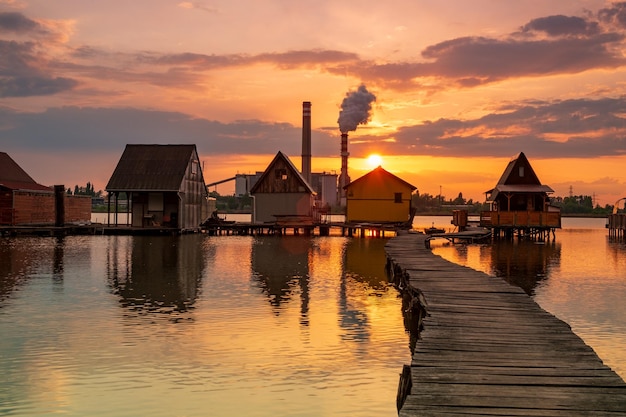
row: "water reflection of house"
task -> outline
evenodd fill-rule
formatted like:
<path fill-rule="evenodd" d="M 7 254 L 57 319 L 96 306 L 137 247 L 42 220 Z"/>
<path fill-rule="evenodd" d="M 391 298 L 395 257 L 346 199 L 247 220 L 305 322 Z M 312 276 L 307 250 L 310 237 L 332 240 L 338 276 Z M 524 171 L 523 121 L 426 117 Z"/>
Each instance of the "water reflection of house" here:
<path fill-rule="evenodd" d="M 309 291 L 308 287 L 309 273 L 309 259 L 311 247 L 311 240 L 292 236 L 272 237 L 256 238 L 253 243 L 251 256 L 252 268 L 255 278 L 272 305 L 276 308 L 275 313 L 280 314 L 281 304 L 291 301 L 292 297 L 299 295 L 301 304 L 301 317 L 303 325 L 308 322 Z"/>
<path fill-rule="evenodd" d="M 292 221 L 304 224 L 314 222 L 314 205 L 316 193 L 286 155 L 279 151 L 249 192 L 254 198 L 252 219 L 253 223 L 273 222 L 288 218 Z"/>
<path fill-rule="evenodd" d="M 132 218 L 132 226 L 144 228 L 157 227 L 167 227 L 182 230 L 198 230 L 201 224 L 208 216 L 207 199 L 208 195 L 199 158 L 195 145 L 127 145 L 106 187 L 109 194 L 108 207 L 109 224 L 111 215 L 114 219 L 113 223 L 117 226 L 117 208 L 111 208 L 111 198 L 118 202 L 119 193 L 125 193 L 129 198 L 128 210 Z"/>
<path fill-rule="evenodd" d="M 369 222 L 410 224 L 413 213 L 411 204 L 412 194 L 416 187 L 387 171 L 380 166 L 345 186 L 346 192 L 346 222 Z"/>
<path fill-rule="evenodd" d="M 517 241 L 503 240 L 492 245 L 484 246 L 482 250 L 487 251 L 491 261 L 491 268 L 497 276 L 522 289 L 529 295 L 534 295 L 535 288 L 544 280 L 548 279 L 550 275 L 550 269 L 560 267 L 561 245 L 555 241 L 541 244 L 531 241 Z"/>
<path fill-rule="evenodd" d="M 0 151 L 0 225 L 18 226 L 29 225 L 37 225 L 46 226 L 55 225 L 59 226 L 69 223 L 80 223 L 91 222 L 91 197 L 85 196 L 71 196 L 66 194 L 64 185 L 50 187 L 39 184 L 35 181 L 6 153 Z"/>
<path fill-rule="evenodd" d="M 550 205 L 549 194 L 554 192 L 548 185 L 542 185 L 523 152 L 510 161 L 500 179 L 494 188 L 486 192 L 490 210 L 481 214 L 480 222 L 481 226 L 491 228 L 496 236 L 502 233 L 510 237 L 513 233 L 546 236 L 550 231 L 554 234 L 554 229 L 561 227 L 560 209 Z"/>
<path fill-rule="evenodd" d="M 166 313 L 186 311 L 195 301 L 198 295 L 205 266 L 204 252 L 198 249 L 204 236 L 197 234 L 191 234 L 182 236 L 135 236 L 131 239 L 111 238 L 106 249 L 107 259 L 107 274 L 110 286 L 116 294 L 120 296 L 122 305 L 143 313 Z"/>
<path fill-rule="evenodd" d="M 360 342 L 365 342 L 370 339 L 371 325 L 367 305 L 363 300 L 363 292 L 370 294 L 391 289 L 391 286 L 387 285 L 385 269 L 386 261 L 385 246 L 387 239 L 351 239 L 347 241 L 343 259 L 343 269 L 340 283 L 338 303 L 338 311 L 340 318 L 339 324 L 343 331 L 342 339 Z"/>

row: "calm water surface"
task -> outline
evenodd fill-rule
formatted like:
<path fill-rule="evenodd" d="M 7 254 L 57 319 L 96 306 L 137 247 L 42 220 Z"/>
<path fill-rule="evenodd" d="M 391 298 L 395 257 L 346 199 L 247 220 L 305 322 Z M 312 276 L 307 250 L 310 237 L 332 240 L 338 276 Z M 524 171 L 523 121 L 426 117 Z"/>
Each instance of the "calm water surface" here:
<path fill-rule="evenodd" d="M 395 399 L 401 365 L 410 361 L 409 338 L 403 326 L 401 299 L 384 278 L 384 239 L 351 239 L 340 237 L 210 237 L 202 234 L 174 237 L 91 236 L 56 238 L 2 238 L 0 247 L 0 416 L 140 416 L 396 416 Z"/>
<path fill-rule="evenodd" d="M 0 246 L 0 415 L 15 416 L 138 416 L 394 416 L 398 376 L 404 363 L 410 363 L 409 338 L 403 326 L 401 299 L 384 277 L 385 239 L 351 239 L 340 237 L 249 237 L 190 235 L 178 237 L 93 236 L 57 238 L 2 238 Z M 556 232 L 556 240 L 544 244 L 450 245 L 438 240 L 432 250 L 447 259 L 499 276 L 525 289 L 542 307 L 564 320 L 623 378 L 626 372 L 626 245 L 609 241 L 603 219 L 563 219 L 564 228 Z M 448 217 L 418 217 L 413 227 L 451 227 Z"/>
<path fill-rule="evenodd" d="M 626 243 L 609 240 L 605 224 L 607 219 L 562 218 L 562 229 L 556 231 L 556 239 L 540 244 L 533 242 L 500 242 L 496 244 L 468 245 L 452 245 L 441 239 L 435 240 L 432 246 L 433 252 L 451 261 L 500 277 L 522 288 L 535 299 L 542 308 L 568 323 L 579 336 L 598 353 L 602 360 L 626 380 Z M 418 228 L 430 227 L 433 220 L 440 227 L 450 228 L 450 217 L 420 218 Z"/>

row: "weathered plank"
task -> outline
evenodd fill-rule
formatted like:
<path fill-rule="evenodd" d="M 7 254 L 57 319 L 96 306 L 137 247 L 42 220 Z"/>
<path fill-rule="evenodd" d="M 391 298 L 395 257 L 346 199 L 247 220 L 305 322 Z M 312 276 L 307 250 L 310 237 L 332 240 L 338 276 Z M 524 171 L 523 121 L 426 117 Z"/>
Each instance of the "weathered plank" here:
<path fill-rule="evenodd" d="M 424 246 L 425 235 L 403 234 L 389 241 L 386 250 L 393 271 L 402 273 L 402 288 L 409 294 L 421 293 L 420 302 L 427 314 L 422 320 L 423 328 L 415 345 L 411 367 L 411 388 L 399 412 L 402 417 L 422 416 L 626 416 L 626 385 L 620 377 L 603 363 L 594 351 L 572 332 L 570 326 L 542 309 L 524 292 L 500 279 L 444 260 Z"/>

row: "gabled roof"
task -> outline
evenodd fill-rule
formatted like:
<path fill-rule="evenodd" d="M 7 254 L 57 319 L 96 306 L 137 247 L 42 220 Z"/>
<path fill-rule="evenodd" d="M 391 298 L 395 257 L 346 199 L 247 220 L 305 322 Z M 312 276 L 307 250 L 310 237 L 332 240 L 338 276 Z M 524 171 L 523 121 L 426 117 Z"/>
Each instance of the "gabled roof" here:
<path fill-rule="evenodd" d="M 403 184 L 409 188 L 413 191 L 418 188 L 416 187 L 393 174 L 389 172 L 382 168 L 382 166 L 378 166 L 378 167 L 357 179 L 344 186 L 344 190 L 354 185 L 367 180 L 368 178 L 385 176 L 389 178 L 394 179 Z"/>
<path fill-rule="evenodd" d="M 125 149 L 106 187 L 106 191 L 140 191 L 144 190 L 157 191 L 179 191 L 192 156 L 197 154 L 195 145 L 146 145 L 128 144 Z"/>
<path fill-rule="evenodd" d="M 36 183 L 6 152 L 0 152 L 0 186 L 10 189 L 15 190 L 46 191 L 52 191 L 52 188 Z"/>
<path fill-rule="evenodd" d="M 306 192 L 312 194 L 317 194 L 313 188 L 306 180 L 288 157 L 279 150 L 276 155 L 270 163 L 266 169 L 253 186 L 250 190 L 250 194 L 254 194 L 257 190 L 264 182 L 273 170 L 274 166 L 280 161 L 284 162 L 292 172 L 292 173 L 296 178 L 297 182 L 304 187 Z"/>
<path fill-rule="evenodd" d="M 496 186 L 492 189 L 485 192 L 492 194 L 489 200 L 494 200 L 499 192 L 514 193 L 551 193 L 555 191 L 546 185 L 542 185 L 524 153 L 520 152 L 516 157 L 512 158 L 505 169 Z M 520 168 L 523 168 L 524 176 L 519 176 Z"/>

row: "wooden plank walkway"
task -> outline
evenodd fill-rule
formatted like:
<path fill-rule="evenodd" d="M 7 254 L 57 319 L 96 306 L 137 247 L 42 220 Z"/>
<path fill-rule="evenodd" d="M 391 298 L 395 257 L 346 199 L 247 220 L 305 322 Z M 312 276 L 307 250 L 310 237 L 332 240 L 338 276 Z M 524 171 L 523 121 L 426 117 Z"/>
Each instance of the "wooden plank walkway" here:
<path fill-rule="evenodd" d="M 604 364 L 593 350 L 571 331 L 569 325 L 543 310 L 524 292 L 501 279 L 447 261 L 433 254 L 425 245 L 427 236 L 416 234 L 402 234 L 388 241 L 386 248 L 390 268 L 396 281 L 401 274 L 400 286 L 415 295 L 426 312 L 410 366 L 410 393 L 400 401 L 399 417 L 422 416 L 626 416 L 626 384 L 617 374 Z M 407 382 L 401 380 L 400 387 Z"/>

